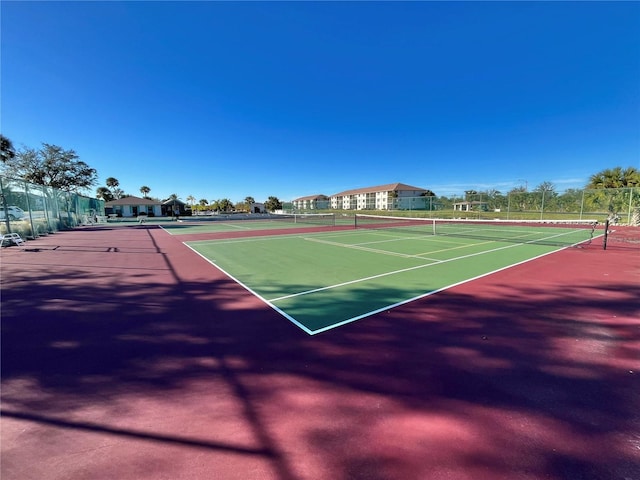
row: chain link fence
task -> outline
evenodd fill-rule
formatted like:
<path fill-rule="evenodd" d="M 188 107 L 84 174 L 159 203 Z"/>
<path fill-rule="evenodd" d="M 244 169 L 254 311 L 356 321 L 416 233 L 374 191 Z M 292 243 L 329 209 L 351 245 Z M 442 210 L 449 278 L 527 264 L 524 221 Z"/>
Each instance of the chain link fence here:
<path fill-rule="evenodd" d="M 0 176 L 0 234 L 18 233 L 22 238 L 32 239 L 58 231 L 72 228 L 81 224 L 90 223 L 89 219 L 99 216 L 104 216 L 104 201 L 49 187 L 32 184 L 22 181 Z"/>
<path fill-rule="evenodd" d="M 427 216 L 437 216 L 468 218 L 535 219 L 595 219 L 601 221 L 608 219 L 612 222 L 640 226 L 640 186 L 615 189 L 588 189 L 582 190 L 574 189 L 561 192 L 550 191 L 512 192 L 505 194 L 495 191 L 469 193 L 459 197 L 430 196 L 414 197 L 401 197 L 394 199 L 393 210 L 411 210 L 427 212 Z"/>

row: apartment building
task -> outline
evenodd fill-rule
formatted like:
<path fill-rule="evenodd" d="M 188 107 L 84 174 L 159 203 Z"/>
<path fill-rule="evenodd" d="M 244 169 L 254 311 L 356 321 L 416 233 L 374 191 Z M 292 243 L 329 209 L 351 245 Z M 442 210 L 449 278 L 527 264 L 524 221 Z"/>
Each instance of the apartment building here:
<path fill-rule="evenodd" d="M 414 199 L 425 196 L 428 190 L 400 183 L 393 183 L 382 185 L 362 188 L 340 192 L 330 197 L 330 204 L 332 209 L 357 210 L 388 210 L 402 208 L 410 208 L 410 204 Z"/>
<path fill-rule="evenodd" d="M 330 201 L 329 197 L 325 195 L 320 194 L 318 195 L 314 195 L 302 197 L 296 199 L 291 202 L 295 210 L 299 210 L 304 211 L 308 210 L 329 209 L 330 207 Z"/>

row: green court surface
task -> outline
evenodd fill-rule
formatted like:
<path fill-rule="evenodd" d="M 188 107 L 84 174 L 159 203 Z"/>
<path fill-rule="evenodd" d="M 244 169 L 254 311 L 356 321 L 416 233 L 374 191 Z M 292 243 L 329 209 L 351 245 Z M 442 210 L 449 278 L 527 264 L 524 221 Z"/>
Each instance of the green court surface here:
<path fill-rule="evenodd" d="M 517 242 L 443 235 L 430 235 L 417 231 L 369 229 L 223 240 L 187 242 L 188 246 L 310 335 L 316 334 L 426 296 L 450 287 L 567 247 L 554 242 L 544 242 L 549 238 L 565 237 L 568 245 L 587 241 L 586 230 L 568 227 L 540 233 L 529 243 L 525 237 Z"/>

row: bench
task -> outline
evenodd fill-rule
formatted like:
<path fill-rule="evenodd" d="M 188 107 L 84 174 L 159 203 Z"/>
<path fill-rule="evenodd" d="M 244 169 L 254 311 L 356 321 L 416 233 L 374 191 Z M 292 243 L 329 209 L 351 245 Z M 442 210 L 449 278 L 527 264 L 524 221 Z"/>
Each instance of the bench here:
<path fill-rule="evenodd" d="M 4 234 L 0 236 L 0 246 L 5 247 L 3 246 L 8 246 L 15 245 L 24 248 L 25 242 L 18 233 L 10 233 L 8 234 Z M 5 245 L 6 242 L 9 245 Z"/>

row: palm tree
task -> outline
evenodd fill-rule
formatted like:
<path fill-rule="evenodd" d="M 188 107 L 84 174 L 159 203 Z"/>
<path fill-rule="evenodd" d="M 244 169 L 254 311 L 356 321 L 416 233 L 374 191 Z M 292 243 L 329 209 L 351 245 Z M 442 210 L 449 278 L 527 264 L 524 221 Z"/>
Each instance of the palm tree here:
<path fill-rule="evenodd" d="M 640 185 L 640 170 L 634 167 L 629 167 L 625 169 L 618 167 L 610 169 L 606 169 L 591 176 L 587 188 L 590 189 L 617 188 L 632 187 Z"/>
<path fill-rule="evenodd" d="M 144 198 L 146 198 L 151 189 L 147 186 L 142 186 L 141 188 L 140 186 L 140 191 L 143 195 Z"/>
<path fill-rule="evenodd" d="M 108 188 L 103 186 L 96 189 L 96 197 L 105 201 L 111 201 L 115 198 L 113 198 L 113 194 L 111 192 Z"/>
<path fill-rule="evenodd" d="M 187 198 L 187 202 L 189 202 L 190 207 L 193 212 L 193 204 L 194 204 L 196 200 L 194 196 L 193 195 L 189 195 Z"/>
<path fill-rule="evenodd" d="M 110 191 L 112 195 L 113 199 L 119 199 L 125 196 L 124 191 L 119 188 L 119 181 L 114 177 L 108 177 L 106 180 L 106 186 Z"/>
<path fill-rule="evenodd" d="M 618 167 L 610 169 L 606 169 L 591 176 L 587 189 L 592 189 L 597 190 L 589 195 L 589 203 L 595 205 L 600 208 L 606 207 L 611 219 L 618 217 L 618 212 L 625 212 L 629 215 L 631 211 L 631 205 L 634 195 L 634 187 L 640 186 L 640 171 L 634 167 L 629 167 L 625 169 Z M 626 193 L 625 189 L 629 189 L 629 193 Z M 629 216 L 628 221 L 632 220 Z"/>

